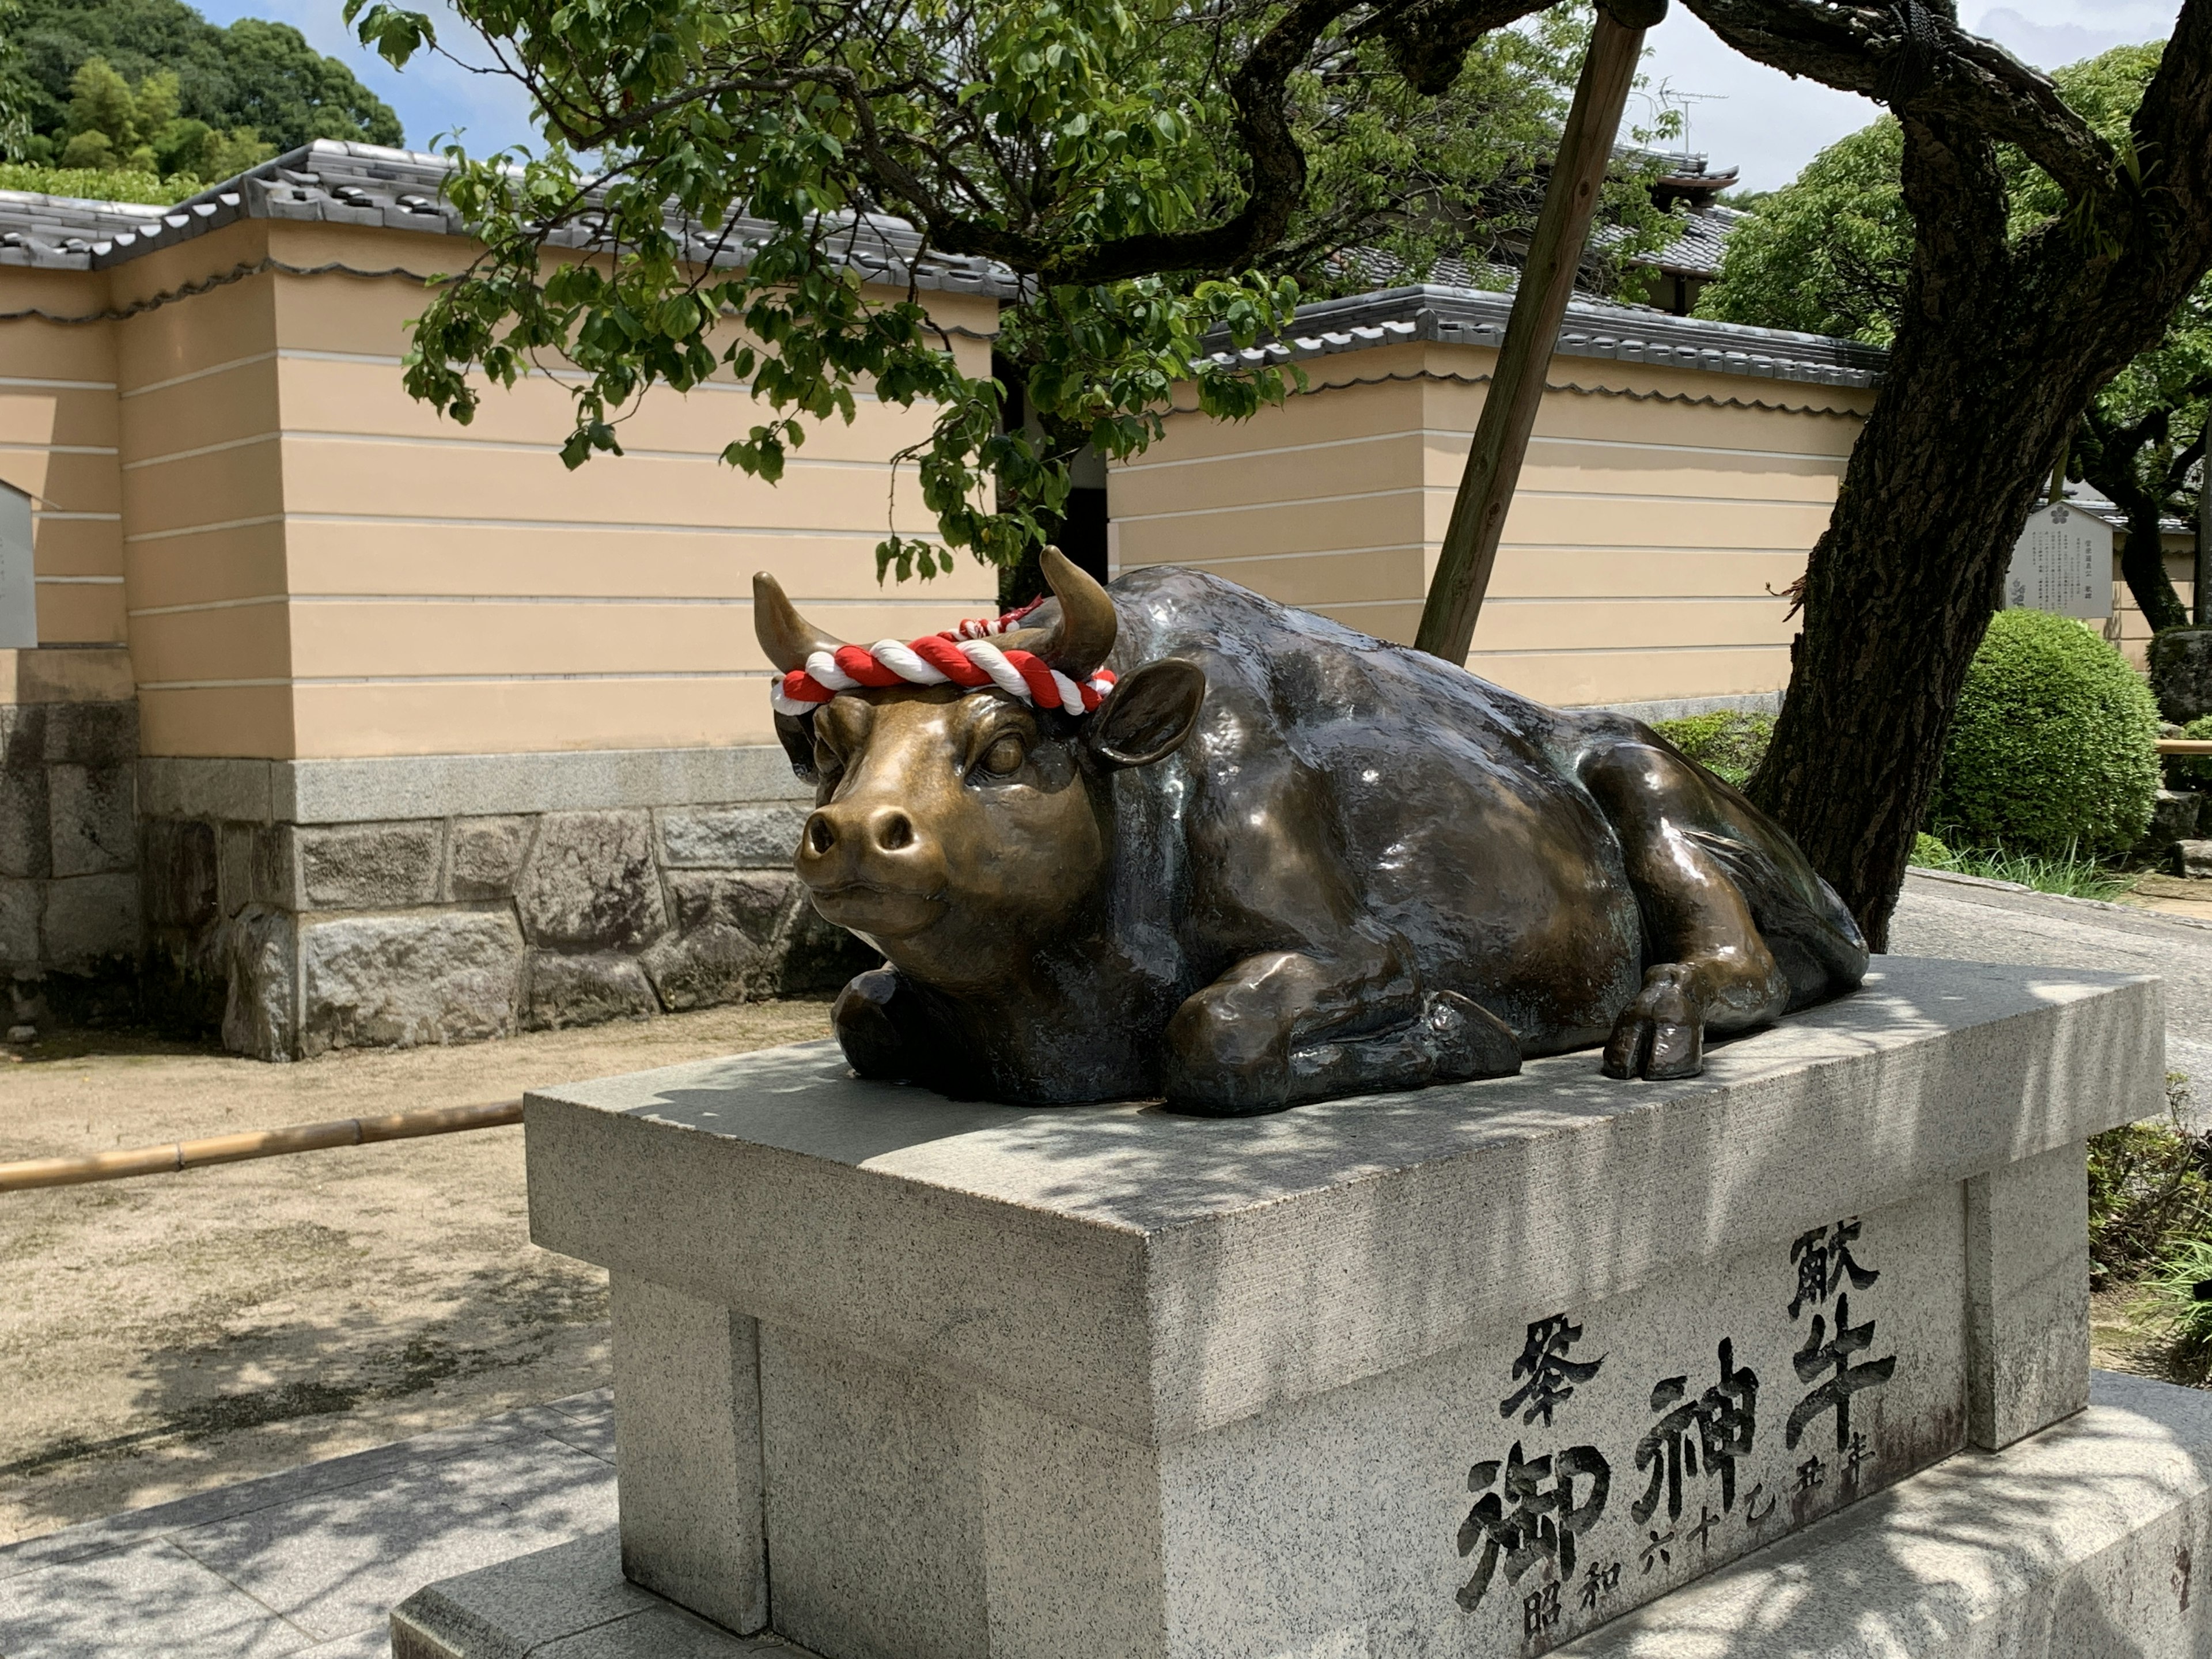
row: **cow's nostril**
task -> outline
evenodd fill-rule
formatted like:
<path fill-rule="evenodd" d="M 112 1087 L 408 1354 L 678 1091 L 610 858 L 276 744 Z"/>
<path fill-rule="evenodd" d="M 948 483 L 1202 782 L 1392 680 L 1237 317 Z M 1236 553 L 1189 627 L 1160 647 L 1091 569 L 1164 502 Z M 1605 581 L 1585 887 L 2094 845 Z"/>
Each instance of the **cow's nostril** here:
<path fill-rule="evenodd" d="M 914 839 L 913 827 L 909 819 L 902 812 L 891 812 L 882 819 L 878 826 L 877 837 L 879 844 L 885 851 L 896 851 L 909 846 Z"/>
<path fill-rule="evenodd" d="M 835 844 L 836 839 L 836 831 L 826 816 L 818 812 L 811 816 L 806 828 L 805 835 L 808 846 L 817 855 L 828 853 Z"/>

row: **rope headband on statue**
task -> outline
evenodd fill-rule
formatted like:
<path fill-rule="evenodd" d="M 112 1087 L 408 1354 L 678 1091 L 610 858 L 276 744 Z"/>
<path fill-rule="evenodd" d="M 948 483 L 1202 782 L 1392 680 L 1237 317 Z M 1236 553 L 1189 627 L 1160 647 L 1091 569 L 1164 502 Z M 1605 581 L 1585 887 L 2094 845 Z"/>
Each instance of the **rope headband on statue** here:
<path fill-rule="evenodd" d="M 1096 708 L 1116 683 L 1114 672 L 1102 668 L 1080 684 L 1025 649 L 1000 649 L 989 637 L 1014 631 L 1042 602 L 1042 599 L 995 618 L 963 621 L 957 629 L 905 642 L 884 639 L 866 647 L 849 644 L 811 652 L 803 667 L 792 669 L 771 687 L 775 712 L 793 718 L 806 714 L 842 691 L 906 684 L 952 684 L 969 691 L 994 686 L 1026 704 L 1079 716 Z"/>

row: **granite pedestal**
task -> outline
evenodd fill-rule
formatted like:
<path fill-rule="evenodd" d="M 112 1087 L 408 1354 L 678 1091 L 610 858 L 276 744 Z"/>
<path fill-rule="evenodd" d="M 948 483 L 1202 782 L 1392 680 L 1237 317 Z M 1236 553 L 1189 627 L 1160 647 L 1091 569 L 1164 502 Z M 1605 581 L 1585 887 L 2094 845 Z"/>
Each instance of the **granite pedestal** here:
<path fill-rule="evenodd" d="M 526 1103 L 532 1237 L 612 1273 L 623 1595 L 653 1593 L 742 1638 L 767 1631 L 830 1659 L 1404 1659 L 1544 1652 L 1642 1607 L 1647 1625 L 1696 1582 L 1753 1553 L 1814 1548 L 1809 1527 L 1969 1448 L 1994 1452 L 2080 1412 L 2088 1399 L 2084 1137 L 2160 1109 L 2163 1023 L 2154 981 L 1887 957 L 1863 993 L 1711 1051 L 1705 1077 L 1679 1083 L 1611 1083 L 1588 1053 L 1534 1062 L 1520 1077 L 1219 1122 L 1131 1106 L 1023 1111 L 851 1079 L 831 1045 L 810 1044 L 532 1094 Z M 500 1586 L 465 1580 L 427 1589 L 394 1615 L 399 1658 L 572 1650 L 496 1629 Z"/>

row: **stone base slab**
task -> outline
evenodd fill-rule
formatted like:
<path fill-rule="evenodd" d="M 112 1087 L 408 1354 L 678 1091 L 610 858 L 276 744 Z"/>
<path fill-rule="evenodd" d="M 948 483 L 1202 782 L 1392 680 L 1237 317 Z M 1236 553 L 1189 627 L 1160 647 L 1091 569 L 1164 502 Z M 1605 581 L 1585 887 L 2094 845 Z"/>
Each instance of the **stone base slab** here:
<path fill-rule="evenodd" d="M 2114 976 L 1886 957 L 1863 992 L 1711 1052 L 1703 1078 L 1660 1085 L 1608 1082 L 1585 1053 L 1534 1060 L 1517 1077 L 1224 1121 L 1178 1117 L 1140 1103 L 1024 1111 L 854 1079 L 830 1045 L 805 1045 L 531 1093 L 525 1105 L 533 1239 L 612 1270 L 623 1555 L 632 1577 L 741 1634 L 769 1626 L 832 1659 L 1343 1659 L 1535 1653 L 1566 1644 L 1975 1443 L 1992 1451 L 2081 1411 L 2087 1396 L 2083 1138 L 2144 1114 L 2160 1093 L 2158 987 Z"/>
<path fill-rule="evenodd" d="M 2212 1641 L 2203 1571 L 2212 1555 L 2212 1395 L 2136 1377 L 2097 1373 L 2087 1411 L 1995 1455 L 1969 1450 L 1552 1652 L 1562 1659 L 2191 1659 Z M 428 1586 L 392 1614 L 392 1659 L 726 1659 L 765 1653 L 807 1659 L 806 1652 L 769 1634 L 741 1639 L 622 1579 L 618 1545 L 611 1533 Z M 1426 1650 L 1397 1644 L 1384 1632 L 1345 1632 L 1340 1639 L 1272 1659 L 1425 1659 Z"/>

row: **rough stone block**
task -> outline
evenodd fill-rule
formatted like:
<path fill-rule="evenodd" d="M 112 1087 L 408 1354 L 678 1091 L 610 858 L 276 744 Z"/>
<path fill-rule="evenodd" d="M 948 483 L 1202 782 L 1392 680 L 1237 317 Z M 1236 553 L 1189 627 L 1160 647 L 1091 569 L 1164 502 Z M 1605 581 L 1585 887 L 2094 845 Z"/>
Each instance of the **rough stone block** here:
<path fill-rule="evenodd" d="M 217 826 L 218 866 L 218 912 L 226 918 L 234 915 L 246 905 L 257 901 L 270 902 L 270 895 L 258 890 L 256 876 L 257 842 L 261 827 L 249 823 L 228 822 Z"/>
<path fill-rule="evenodd" d="M 2089 1300 L 2081 1252 L 2087 1231 L 2085 1147 L 2069 1145 L 1974 1178 L 1966 1182 L 1966 1243 L 1969 1435 L 1975 1444 L 1995 1451 L 2083 1408 L 2089 1396 Z"/>
<path fill-rule="evenodd" d="M 2172 851 L 2172 867 L 2177 874 L 2185 877 L 2212 877 L 2212 840 L 2190 839 L 2178 842 Z"/>
<path fill-rule="evenodd" d="M 762 1629 L 769 1613 L 762 1498 L 759 1357 L 756 1322 L 716 1304 L 699 1302 L 633 1276 L 617 1274 L 611 1280 L 614 1346 L 617 1463 L 625 1569 L 631 1579 L 744 1634 Z"/>
<path fill-rule="evenodd" d="M 51 874 L 51 830 L 48 800 L 48 780 L 46 768 L 37 767 L 0 773 L 0 877 L 40 878 Z"/>
<path fill-rule="evenodd" d="M 774 802 L 727 806 L 664 810 L 660 815 L 664 860 L 669 866 L 790 869 L 801 832 L 811 809 L 810 803 Z"/>
<path fill-rule="evenodd" d="M 2212 712 L 2212 629 L 2193 627 L 2165 629 L 2154 635 L 2148 649 L 2148 676 L 2163 718 L 2182 725 Z"/>
<path fill-rule="evenodd" d="M 0 769 L 12 772 L 42 767 L 46 761 L 46 729 L 50 705 L 0 703 Z"/>
<path fill-rule="evenodd" d="M 268 1060 L 289 1060 L 295 1056 L 298 1038 L 296 966 L 297 923 L 292 914 L 260 905 L 249 905 L 230 922 L 222 935 L 224 971 L 228 986 L 222 1026 L 224 1046 L 231 1051 Z"/>
<path fill-rule="evenodd" d="M 215 826 L 202 821 L 152 817 L 143 823 L 142 835 L 142 879 L 148 921 L 155 927 L 196 930 L 217 919 L 219 887 L 217 843 Z"/>
<path fill-rule="evenodd" d="M 2138 847 L 2138 852 L 2149 856 L 2160 855 L 2176 843 L 2194 838 L 2197 831 L 2203 796 L 2195 791 L 2175 791 L 2160 788 L 2157 793 L 2151 825 Z"/>
<path fill-rule="evenodd" d="M 47 704 L 44 749 L 47 763 L 98 768 L 132 765 L 138 757 L 139 738 L 138 709 L 135 702 L 103 702 Z"/>
<path fill-rule="evenodd" d="M 295 831 L 294 843 L 306 904 L 315 908 L 373 908 L 426 904 L 437 900 L 443 826 L 438 820 L 412 822 L 302 827 Z"/>
<path fill-rule="evenodd" d="M 43 901 L 41 881 L 0 876 L 0 968 L 18 972 L 35 972 L 43 965 L 39 929 Z"/>
<path fill-rule="evenodd" d="M 710 924 L 684 934 L 667 936 L 647 949 L 639 959 L 664 1007 L 672 1012 L 743 1001 L 773 969 L 770 954 L 749 935 L 733 927 Z"/>
<path fill-rule="evenodd" d="M 296 851 L 296 826 L 284 823 L 258 823 L 253 824 L 252 864 L 252 875 L 254 901 L 295 911 L 306 908 Z"/>
<path fill-rule="evenodd" d="M 592 1024 L 621 1018 L 644 1018 L 660 1012 L 653 988 L 635 959 L 611 953 L 568 956 L 541 951 L 531 953 L 523 1020 L 528 1029 L 541 1030 Z"/>
<path fill-rule="evenodd" d="M 513 916 L 505 911 L 459 910 L 317 919 L 300 924 L 298 943 L 301 992 L 297 1049 L 302 1058 L 333 1047 L 413 1046 L 511 1035 L 516 1029 L 525 948 Z"/>
<path fill-rule="evenodd" d="M 106 958 L 136 957 L 142 943 L 140 884 L 135 873 L 82 875 L 46 883 L 41 932 L 47 962 L 55 965 L 84 964 Z"/>
<path fill-rule="evenodd" d="M 515 879 L 527 853 L 533 819 L 525 815 L 456 819 L 451 828 L 449 896 L 457 900 L 501 899 L 513 896 Z"/>
<path fill-rule="evenodd" d="M 1626 1085 L 1602 1079 L 1587 1053 L 1534 1060 L 1518 1078 L 1311 1105 L 1249 1121 L 1186 1119 L 1142 1104 L 1026 1110 L 857 1080 L 826 1042 L 531 1093 L 526 1142 L 533 1239 L 759 1322 L 767 1558 L 778 1629 L 843 1659 L 946 1652 L 1228 1659 L 1544 1651 L 1885 1489 L 1966 1444 L 1972 1387 L 1969 1271 L 1981 1287 L 1981 1344 L 2044 1343 L 2057 1278 L 2087 1270 L 2079 1205 L 2028 1239 L 2028 1217 L 2088 1134 L 2157 1109 L 2164 1067 L 2160 987 L 2115 975 L 1885 958 L 1864 991 L 1712 1050 L 1701 1079 Z M 1987 1364 L 1988 1397 L 2047 1410 L 2065 1383 L 2033 1354 Z M 1513 1516 L 1528 1498 L 1553 1498 L 1555 1555 L 1515 1549 Z"/>
<path fill-rule="evenodd" d="M 127 765 L 90 768 L 74 765 L 53 765 L 47 769 L 53 872 L 57 877 L 109 873 L 136 868 L 137 842 L 133 770 Z"/>
<path fill-rule="evenodd" d="M 881 957 L 854 934 L 821 917 L 807 899 L 802 888 L 794 896 L 793 907 L 777 945 L 772 977 L 762 988 L 764 994 L 788 996 L 836 992 L 856 975 L 881 965 Z"/>
<path fill-rule="evenodd" d="M 532 944 L 580 950 L 636 948 L 661 933 L 668 923 L 654 857 L 650 814 L 639 811 L 549 812 L 540 819 L 536 841 L 516 887 L 516 904 Z"/>
<path fill-rule="evenodd" d="M 792 905 L 799 880 L 791 872 L 742 872 L 718 870 L 680 869 L 669 872 L 667 881 L 678 927 L 686 933 L 714 925 L 732 928 L 764 945 L 775 939 Z"/>

